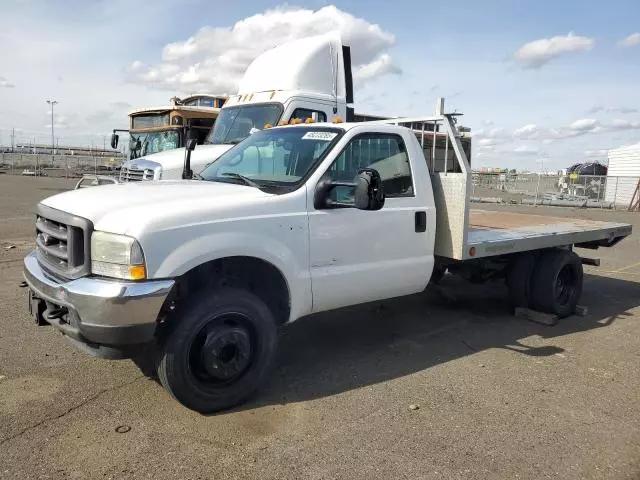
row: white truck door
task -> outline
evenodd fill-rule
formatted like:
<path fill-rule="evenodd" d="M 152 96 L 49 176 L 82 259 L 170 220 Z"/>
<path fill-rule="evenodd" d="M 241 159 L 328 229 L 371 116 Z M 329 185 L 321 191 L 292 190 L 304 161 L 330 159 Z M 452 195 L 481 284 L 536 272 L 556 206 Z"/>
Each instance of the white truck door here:
<path fill-rule="evenodd" d="M 422 190 L 417 193 L 405 142 L 400 134 L 382 132 L 355 134 L 323 174 L 337 181 L 352 182 L 361 167 L 375 167 L 382 176 L 386 199 L 384 207 L 377 211 L 365 211 L 354 208 L 315 209 L 312 200 L 316 184 L 310 185 L 309 193 L 310 261 L 314 312 L 380 299 L 415 293 L 423 290 L 428 282 L 433 266 L 433 231 L 428 231 L 426 218 L 430 217 L 429 228 L 433 228 L 433 205 L 427 205 L 427 197 Z M 352 187 L 335 187 L 331 197 L 338 201 L 349 201 L 354 192 Z"/>

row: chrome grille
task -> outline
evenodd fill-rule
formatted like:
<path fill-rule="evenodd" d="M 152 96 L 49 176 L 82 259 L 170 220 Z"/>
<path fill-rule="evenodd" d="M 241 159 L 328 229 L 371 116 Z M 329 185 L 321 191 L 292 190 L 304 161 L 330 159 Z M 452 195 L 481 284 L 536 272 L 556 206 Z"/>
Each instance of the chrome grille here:
<path fill-rule="evenodd" d="M 66 225 L 38 216 L 36 222 L 36 246 L 49 263 L 57 264 L 59 268 L 68 269 L 69 263 L 68 240 L 69 229 Z"/>
<path fill-rule="evenodd" d="M 129 181 L 133 181 L 154 180 L 154 174 L 153 170 L 149 169 L 145 169 L 129 168 L 122 166 L 120 173 L 120 181 L 128 182 Z"/>
<path fill-rule="evenodd" d="M 68 278 L 77 278 L 88 272 L 89 245 L 91 229 L 91 223 L 87 220 L 39 205 L 36 220 L 36 249 L 41 265 L 56 275 Z M 68 221 L 64 218 L 68 215 Z"/>

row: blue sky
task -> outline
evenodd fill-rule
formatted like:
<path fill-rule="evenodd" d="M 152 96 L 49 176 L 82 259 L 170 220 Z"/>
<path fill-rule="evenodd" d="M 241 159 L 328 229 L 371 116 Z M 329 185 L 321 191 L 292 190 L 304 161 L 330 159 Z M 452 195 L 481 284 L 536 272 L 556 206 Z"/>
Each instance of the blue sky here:
<path fill-rule="evenodd" d="M 446 97 L 448 107 L 466 113 L 461 122 L 475 131 L 473 161 L 476 166 L 500 166 L 529 170 L 563 168 L 577 161 L 606 160 L 607 149 L 640 142 L 640 36 L 640 2 L 628 0 L 596 1 L 471 1 L 430 3 L 415 1 L 362 1 L 281 3 L 262 1 L 226 2 L 199 0 L 96 0 L 90 1 L 0 0 L 0 45 L 0 144 L 8 144 L 11 127 L 17 127 L 17 141 L 49 142 L 50 120 L 46 98 L 53 97 L 60 102 L 56 107 L 56 135 L 62 143 L 101 144 L 114 127 L 125 127 L 130 108 L 166 103 L 170 96 L 202 91 L 230 94 L 250 59 L 272 44 L 337 27 L 350 40 L 357 72 L 356 111 L 393 115 L 431 114 L 438 94 Z"/>

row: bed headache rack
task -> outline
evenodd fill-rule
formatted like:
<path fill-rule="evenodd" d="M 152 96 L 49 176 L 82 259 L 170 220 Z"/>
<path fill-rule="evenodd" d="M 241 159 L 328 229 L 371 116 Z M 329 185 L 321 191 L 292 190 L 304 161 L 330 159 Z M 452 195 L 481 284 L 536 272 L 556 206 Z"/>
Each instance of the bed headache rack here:
<path fill-rule="evenodd" d="M 367 121 L 368 124 L 390 124 L 403 126 L 412 130 L 417 136 L 426 155 L 430 155 L 431 161 L 430 171 L 433 173 L 435 169 L 436 159 L 436 145 L 440 126 L 444 127 L 445 141 L 444 164 L 444 174 L 448 173 L 448 151 L 450 143 L 454 151 L 455 156 L 460 172 L 470 174 L 471 172 L 469 161 L 464 150 L 460 140 L 461 135 L 456 125 L 456 117 L 462 115 L 462 113 L 444 113 L 444 98 L 438 98 L 436 106 L 436 114 L 432 116 L 400 117 L 378 120 Z M 430 134 L 432 137 L 430 152 L 425 150 L 425 140 Z"/>

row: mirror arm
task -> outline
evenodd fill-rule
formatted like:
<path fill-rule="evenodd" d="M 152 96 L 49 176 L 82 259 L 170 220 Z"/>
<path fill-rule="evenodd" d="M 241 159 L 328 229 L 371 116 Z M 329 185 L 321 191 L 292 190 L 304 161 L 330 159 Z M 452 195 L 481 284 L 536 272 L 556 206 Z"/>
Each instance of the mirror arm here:
<path fill-rule="evenodd" d="M 355 204 L 351 203 L 341 202 L 334 201 L 330 199 L 326 199 L 325 202 L 325 208 L 353 208 Z"/>

